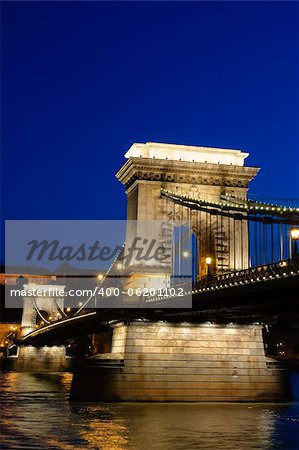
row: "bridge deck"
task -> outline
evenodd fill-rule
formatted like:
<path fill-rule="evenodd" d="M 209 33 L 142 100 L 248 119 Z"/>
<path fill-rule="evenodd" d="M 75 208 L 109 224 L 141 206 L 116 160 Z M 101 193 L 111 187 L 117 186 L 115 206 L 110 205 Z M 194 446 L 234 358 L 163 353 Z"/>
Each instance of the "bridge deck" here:
<path fill-rule="evenodd" d="M 113 321 L 129 321 L 139 319 L 156 321 L 163 320 L 178 322 L 186 320 L 192 322 L 210 321 L 219 322 L 232 321 L 236 323 L 269 322 L 274 321 L 280 316 L 288 314 L 293 315 L 298 313 L 299 299 L 298 295 L 299 281 L 299 273 L 280 278 L 274 278 L 259 282 L 239 285 L 228 285 L 220 289 L 209 289 L 193 292 L 192 299 L 193 306 L 189 309 L 171 309 L 171 299 L 158 302 L 151 308 L 101 309 L 94 311 L 90 310 L 78 316 L 58 321 L 32 332 L 23 338 L 21 345 L 42 345 L 52 343 L 60 343 L 76 336 L 90 334 L 106 327 Z"/>

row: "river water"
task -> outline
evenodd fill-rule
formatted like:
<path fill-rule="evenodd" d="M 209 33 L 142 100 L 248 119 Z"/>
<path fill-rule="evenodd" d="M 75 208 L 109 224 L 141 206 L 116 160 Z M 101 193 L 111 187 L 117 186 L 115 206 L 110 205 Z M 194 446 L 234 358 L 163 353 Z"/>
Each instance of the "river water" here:
<path fill-rule="evenodd" d="M 116 403 L 112 404 L 100 403 L 74 403 L 67 400 L 72 375 L 68 373 L 61 374 L 37 374 L 9 372 L 1 374 L 1 408 L 2 414 L 1 449 L 35 449 L 46 450 L 59 449 L 144 450 L 175 450 L 210 449 L 249 450 L 253 449 L 272 450 L 299 450 L 299 403 L 278 404 L 180 404 Z"/>

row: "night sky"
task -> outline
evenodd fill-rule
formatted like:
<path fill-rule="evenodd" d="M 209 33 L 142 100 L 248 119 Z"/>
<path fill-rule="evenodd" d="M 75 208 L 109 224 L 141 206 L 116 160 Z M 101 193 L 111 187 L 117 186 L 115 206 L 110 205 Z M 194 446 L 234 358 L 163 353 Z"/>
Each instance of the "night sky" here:
<path fill-rule="evenodd" d="M 152 141 L 243 149 L 251 154 L 246 163 L 263 168 L 251 187 L 251 193 L 270 198 L 299 198 L 298 164 L 299 46 L 299 4 L 295 2 L 172 3 L 60 2 L 3 2 L 2 7 L 2 124 L 3 219 L 125 219 L 125 188 L 113 177 L 124 161 L 123 155 L 132 143 Z"/>

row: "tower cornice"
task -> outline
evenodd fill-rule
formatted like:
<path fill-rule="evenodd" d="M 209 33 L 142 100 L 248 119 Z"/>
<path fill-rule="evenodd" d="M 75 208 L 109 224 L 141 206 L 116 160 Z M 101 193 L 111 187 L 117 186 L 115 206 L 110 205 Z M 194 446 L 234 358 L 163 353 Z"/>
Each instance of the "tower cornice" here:
<path fill-rule="evenodd" d="M 171 183 L 185 183 L 197 185 L 221 185 L 228 186 L 247 187 L 249 182 L 254 178 L 260 169 L 256 167 L 247 167 L 239 165 L 228 164 L 221 164 L 181 161 L 139 157 L 130 157 L 116 175 L 117 179 L 128 188 L 137 180 L 166 182 Z"/>

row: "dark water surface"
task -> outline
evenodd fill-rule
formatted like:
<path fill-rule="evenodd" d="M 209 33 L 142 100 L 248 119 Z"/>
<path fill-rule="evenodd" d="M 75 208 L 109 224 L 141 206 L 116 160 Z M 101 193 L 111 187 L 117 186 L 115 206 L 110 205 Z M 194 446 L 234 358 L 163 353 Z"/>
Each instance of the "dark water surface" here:
<path fill-rule="evenodd" d="M 255 449 L 272 450 L 276 449 L 299 450 L 299 403 L 293 403 L 280 405 L 274 404 L 171 404 L 121 403 L 115 404 L 93 403 L 72 403 L 68 401 L 68 393 L 72 374 L 35 374 L 10 372 L 1 374 L 1 449 L 91 449 L 114 450 L 132 449 L 141 450 L 171 450 L 214 449 L 247 450 Z"/>

